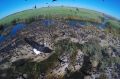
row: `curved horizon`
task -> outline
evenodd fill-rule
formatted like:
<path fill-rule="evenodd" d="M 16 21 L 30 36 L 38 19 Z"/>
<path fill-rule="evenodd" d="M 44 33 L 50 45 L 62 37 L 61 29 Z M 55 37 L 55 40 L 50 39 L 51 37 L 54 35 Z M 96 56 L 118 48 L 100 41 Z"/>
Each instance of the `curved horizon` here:
<path fill-rule="evenodd" d="M 12 14 L 26 10 L 30 9 L 34 9 L 33 8 L 36 4 L 37 8 L 40 8 L 50 6 L 62 6 L 75 7 L 88 9 L 104 13 L 115 18 L 120 19 L 120 14 L 119 16 L 120 11 L 120 9 L 119 11 L 120 5 L 119 7 L 120 0 L 93 0 L 95 1 L 87 0 L 59 0 L 52 2 L 52 0 L 1 0 L 0 7 L 1 14 L 0 19 L 2 19 Z"/>

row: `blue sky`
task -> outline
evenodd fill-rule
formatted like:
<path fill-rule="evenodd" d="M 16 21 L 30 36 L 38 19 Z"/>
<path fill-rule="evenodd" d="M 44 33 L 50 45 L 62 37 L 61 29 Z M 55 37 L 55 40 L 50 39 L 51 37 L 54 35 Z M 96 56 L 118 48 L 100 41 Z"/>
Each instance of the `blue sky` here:
<path fill-rule="evenodd" d="M 22 0 L 0 0 L 0 19 L 11 14 L 24 10 L 33 8 L 36 4 L 37 7 L 44 7 L 49 5 L 50 6 L 62 6 L 60 5 L 68 6 L 77 7 L 90 9 L 102 12 L 110 15 L 119 19 L 120 19 L 120 0 L 104 0 L 104 3 L 103 0 L 57 0 L 56 2 L 52 2 L 52 0 L 26 0 L 28 1 Z M 47 3 L 49 4 L 46 4 Z"/>

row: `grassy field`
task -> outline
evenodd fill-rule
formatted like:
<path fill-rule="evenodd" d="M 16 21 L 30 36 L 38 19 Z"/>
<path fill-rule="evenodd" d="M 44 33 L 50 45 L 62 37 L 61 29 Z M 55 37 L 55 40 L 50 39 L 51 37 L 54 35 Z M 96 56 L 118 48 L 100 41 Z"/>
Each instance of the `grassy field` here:
<path fill-rule="evenodd" d="M 107 25 L 117 29 L 120 28 L 120 22 L 119 22 L 115 20 L 108 20 L 107 24 L 109 24 Z"/>
<path fill-rule="evenodd" d="M 86 21 L 101 22 L 101 18 L 103 17 L 102 13 L 91 10 L 81 8 L 65 7 L 42 7 L 44 8 L 31 9 L 19 12 L 8 16 L 0 20 L 0 24 L 9 24 L 14 20 L 18 20 L 19 18 L 19 21 L 25 21 L 23 20 L 28 19 L 32 17 L 37 17 L 39 16 L 52 18 L 56 17 L 54 18 L 59 17 L 57 18 L 62 17 L 64 17 L 64 19 L 74 19 Z"/>

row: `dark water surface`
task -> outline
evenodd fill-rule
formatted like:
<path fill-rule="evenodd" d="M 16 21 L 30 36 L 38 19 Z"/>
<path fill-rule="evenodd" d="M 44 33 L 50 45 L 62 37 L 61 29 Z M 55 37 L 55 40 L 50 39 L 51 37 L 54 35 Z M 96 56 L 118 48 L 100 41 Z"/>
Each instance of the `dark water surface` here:
<path fill-rule="evenodd" d="M 13 27 L 9 34 L 7 36 L 1 35 L 0 36 L 0 42 L 2 42 L 8 38 L 9 37 L 11 37 L 16 36 L 17 32 L 18 32 L 24 28 L 26 27 L 26 25 L 22 23 L 18 23 L 20 24 L 17 24 L 14 26 Z"/>

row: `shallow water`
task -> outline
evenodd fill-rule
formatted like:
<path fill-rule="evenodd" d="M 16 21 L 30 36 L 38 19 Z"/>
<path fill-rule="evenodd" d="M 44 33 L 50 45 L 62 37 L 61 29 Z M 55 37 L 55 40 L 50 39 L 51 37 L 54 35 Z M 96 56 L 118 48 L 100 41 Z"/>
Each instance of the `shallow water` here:
<path fill-rule="evenodd" d="M 11 31 L 10 34 L 10 36 L 15 36 L 17 32 L 18 32 L 24 28 L 25 26 L 26 25 L 21 23 L 16 25 L 15 25 Z"/>
<path fill-rule="evenodd" d="M 20 24 L 17 24 L 14 26 L 13 27 L 9 34 L 7 36 L 1 35 L 0 38 L 0 42 L 2 42 L 8 38 L 8 37 L 12 37 L 16 35 L 17 33 L 18 32 L 23 29 L 26 25 L 22 23 L 18 23 Z"/>
<path fill-rule="evenodd" d="M 66 23 L 68 23 L 68 25 L 73 26 L 71 27 L 79 25 L 82 26 L 86 26 L 86 22 L 78 21 L 74 20 L 70 20 Z"/>
<path fill-rule="evenodd" d="M 5 38 L 5 36 L 1 35 L 0 38 L 0 42 L 4 40 Z"/>

